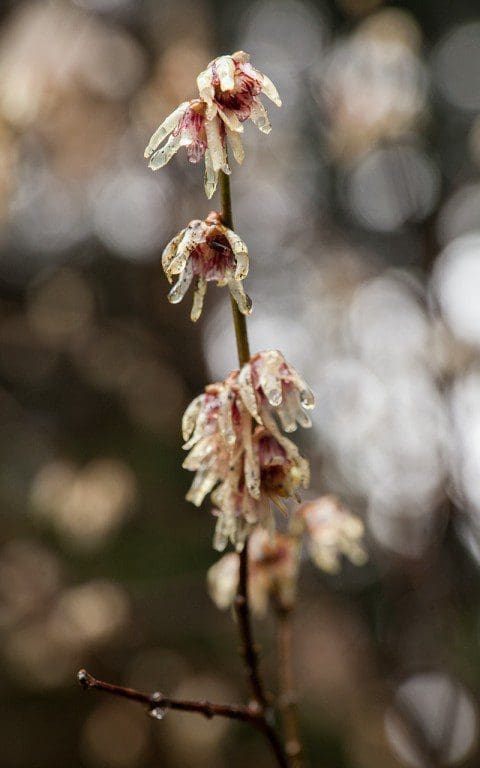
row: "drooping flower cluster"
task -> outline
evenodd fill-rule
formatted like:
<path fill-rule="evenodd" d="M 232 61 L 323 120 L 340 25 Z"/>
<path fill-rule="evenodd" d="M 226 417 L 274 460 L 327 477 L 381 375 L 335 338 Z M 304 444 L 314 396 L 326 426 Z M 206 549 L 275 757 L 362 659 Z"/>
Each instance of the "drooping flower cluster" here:
<path fill-rule="evenodd" d="M 300 488 L 309 486 L 309 463 L 300 454 L 294 443 L 282 434 L 273 415 L 291 407 L 286 401 L 296 392 L 301 413 L 302 395 L 307 407 L 313 407 L 313 396 L 305 383 L 292 366 L 288 365 L 280 353 L 272 351 L 258 354 L 239 371 L 235 371 L 223 382 L 207 386 L 204 393 L 194 400 L 185 413 L 182 425 L 185 442 L 184 448 L 190 451 L 184 463 L 185 468 L 197 473 L 186 498 L 199 506 L 207 494 L 213 491 L 212 500 L 216 508 L 214 513 L 218 518 L 214 540 L 215 549 L 223 550 L 229 540 L 240 550 L 253 526 L 260 524 L 274 534 L 274 523 L 271 502 L 285 513 L 284 499 L 297 496 Z M 277 393 L 273 398 L 271 386 L 275 382 Z M 269 393 L 270 400 L 266 400 L 264 385 Z M 251 416 L 255 401 L 255 421 Z M 251 379 L 252 366 L 256 376 Z"/>
<path fill-rule="evenodd" d="M 282 106 L 277 90 L 269 78 L 251 66 L 248 53 L 241 51 L 228 56 L 221 56 L 213 60 L 197 79 L 200 98 L 182 103 L 168 116 L 153 135 L 145 151 L 151 170 L 157 170 L 165 165 L 182 146 L 186 146 L 189 162 L 196 163 L 205 157 L 205 191 L 208 198 L 212 197 L 217 187 L 219 171 L 230 174 L 227 153 L 227 137 L 236 161 L 241 164 L 244 158 L 244 151 L 241 139 L 244 121 L 249 118 L 266 134 L 271 130 L 267 112 L 258 97 L 262 92 L 277 105 Z"/>
<path fill-rule="evenodd" d="M 182 300 L 191 284 L 195 280 L 194 297 L 191 318 L 194 322 L 198 320 L 202 311 L 207 282 L 216 281 L 218 285 L 227 285 L 241 312 L 246 315 L 250 314 L 252 306 L 251 300 L 243 290 L 242 280 L 247 276 L 249 264 L 247 246 L 239 236 L 222 224 L 220 214 L 212 210 L 205 220 L 193 220 L 170 241 L 164 250 L 162 257 L 162 265 L 170 284 L 177 275 L 177 281 L 171 290 L 168 297 L 171 303 L 177 303 Z"/>
<path fill-rule="evenodd" d="M 367 553 L 362 541 L 364 533 L 364 526 L 362 520 L 351 513 L 334 494 L 328 494 L 312 501 L 305 502 L 297 509 L 293 526 L 298 532 L 304 530 L 307 536 L 307 545 L 312 559 L 317 566 L 328 573 L 337 573 L 340 569 L 342 555 L 346 557 L 355 565 L 363 565 L 368 559 Z"/>
<path fill-rule="evenodd" d="M 260 615 L 264 615 L 272 597 L 284 610 L 292 607 L 295 599 L 300 553 L 299 541 L 293 537 L 277 533 L 273 537 L 262 528 L 256 528 L 249 538 L 248 553 L 249 592 L 253 611 Z M 210 596 L 220 609 L 226 609 L 233 604 L 237 590 L 239 577 L 239 554 L 231 552 L 225 555 L 208 570 L 207 583 Z"/>

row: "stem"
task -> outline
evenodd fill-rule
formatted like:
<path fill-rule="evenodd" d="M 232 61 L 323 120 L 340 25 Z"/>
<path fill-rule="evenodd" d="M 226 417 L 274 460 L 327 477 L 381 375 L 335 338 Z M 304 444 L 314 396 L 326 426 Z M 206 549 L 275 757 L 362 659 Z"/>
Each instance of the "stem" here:
<path fill-rule="evenodd" d="M 142 693 L 134 689 L 116 685 L 99 680 L 82 668 L 77 674 L 77 679 L 79 683 L 85 690 L 94 689 L 143 704 L 150 710 L 159 709 L 169 709 L 197 713 L 210 719 L 215 716 L 219 716 L 248 722 L 262 729 L 261 714 L 255 707 L 236 704 L 228 705 L 218 704 L 203 700 L 198 701 L 171 699 L 158 692 L 151 694 Z"/>
<path fill-rule="evenodd" d="M 246 318 L 240 311 L 233 297 L 231 296 L 231 303 L 235 332 L 238 353 L 239 365 L 242 366 L 250 360 L 250 354 Z M 223 224 L 230 229 L 233 229 L 233 219 L 229 176 L 220 171 L 220 192 Z"/>
<path fill-rule="evenodd" d="M 293 664 L 293 640 L 292 609 L 277 605 L 276 609 L 278 624 L 278 655 L 279 673 L 280 705 L 284 730 L 286 752 L 290 759 L 291 768 L 304 768 L 304 758 L 298 719 L 297 702 Z"/>
<path fill-rule="evenodd" d="M 235 607 L 242 649 L 242 653 L 252 694 L 261 714 L 262 720 L 262 731 L 269 742 L 280 768 L 289 768 L 289 762 L 280 739 L 272 722 L 272 714 L 259 669 L 259 662 L 258 651 L 254 641 L 251 620 L 248 591 L 248 537 L 240 556 L 239 581 L 235 603 Z M 239 363 L 240 367 L 249 361 L 250 353 L 246 317 L 240 312 L 236 303 L 231 296 L 231 305 L 233 317 Z M 229 176 L 220 171 L 220 192 L 223 224 L 233 230 L 233 219 Z"/>

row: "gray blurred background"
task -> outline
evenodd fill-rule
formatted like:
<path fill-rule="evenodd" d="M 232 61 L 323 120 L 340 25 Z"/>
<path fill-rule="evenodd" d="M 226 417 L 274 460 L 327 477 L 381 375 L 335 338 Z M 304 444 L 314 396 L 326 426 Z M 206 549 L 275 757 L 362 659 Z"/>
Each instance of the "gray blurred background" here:
<path fill-rule="evenodd" d="M 318 396 L 313 429 L 300 439 L 313 464 L 310 496 L 336 491 L 366 522 L 371 563 L 360 570 L 347 565 L 340 576 L 326 577 L 305 562 L 297 625 L 298 668 L 302 723 L 312 768 L 421 768 L 428 765 L 395 719 L 392 701 L 417 713 L 434 765 L 478 765 L 478 698 L 480 691 L 480 17 L 477 0 L 420 0 L 395 4 L 375 0 L 216 2 L 212 0 L 59 0 L 55 2 L 4 2 L 0 14 L 0 646 L 1 768 L 215 768 L 271 765 L 264 743 L 245 727 L 171 712 L 158 723 L 132 704 L 84 694 L 74 684 L 80 665 L 109 680 L 181 696 L 240 701 L 245 694 L 233 624 L 211 604 L 205 590 L 205 570 L 215 561 L 209 505 L 199 511 L 183 501 L 191 477 L 183 471 L 179 421 L 184 406 L 210 381 L 225 377 L 237 362 L 226 293 L 210 285 L 204 315 L 196 327 L 189 322 L 189 299 L 171 308 L 159 259 L 164 244 L 190 220 L 208 214 L 200 166 L 190 166 L 182 153 L 157 175 L 146 169 L 142 151 L 154 129 L 179 102 L 195 95 L 195 76 L 213 56 L 243 48 L 278 87 L 285 106 L 269 109 L 274 131 L 267 137 L 246 126 L 246 161 L 231 180 L 236 228 L 250 247 L 251 271 L 245 287 L 253 299 L 252 349 L 278 348 L 301 370 Z M 274 690 L 275 645 L 267 619 L 259 625 L 269 683 Z"/>

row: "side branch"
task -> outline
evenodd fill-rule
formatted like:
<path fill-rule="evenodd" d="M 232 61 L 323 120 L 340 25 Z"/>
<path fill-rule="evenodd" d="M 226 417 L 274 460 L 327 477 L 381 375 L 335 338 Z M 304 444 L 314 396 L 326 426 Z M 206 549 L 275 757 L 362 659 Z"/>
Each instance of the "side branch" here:
<path fill-rule="evenodd" d="M 173 699 L 165 696 L 158 692 L 147 694 L 131 688 L 116 685 L 96 679 L 93 675 L 82 669 L 77 674 L 77 679 L 82 688 L 86 690 L 91 689 L 98 690 L 119 697 L 128 699 L 144 705 L 151 712 L 156 709 L 168 709 L 195 713 L 200 714 L 209 719 L 219 716 L 247 722 L 257 727 L 262 728 L 264 718 L 256 706 L 248 706 L 236 704 L 228 705 L 212 703 L 206 700 L 197 701 Z"/>

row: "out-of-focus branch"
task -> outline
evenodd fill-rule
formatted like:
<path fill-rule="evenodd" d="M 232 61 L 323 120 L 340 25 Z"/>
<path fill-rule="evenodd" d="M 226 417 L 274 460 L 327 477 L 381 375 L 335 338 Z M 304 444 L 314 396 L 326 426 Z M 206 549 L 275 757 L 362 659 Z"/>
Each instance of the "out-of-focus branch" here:
<path fill-rule="evenodd" d="M 151 713 L 155 710 L 175 710 L 200 714 L 209 719 L 218 716 L 244 721 L 262 729 L 262 714 L 258 708 L 251 705 L 229 704 L 219 704 L 210 702 L 206 700 L 187 700 L 173 699 L 157 692 L 151 694 L 143 693 L 131 688 L 120 686 L 99 680 L 82 668 L 77 674 L 77 680 L 84 689 L 93 689 L 143 704 Z"/>
<path fill-rule="evenodd" d="M 279 697 L 279 704 L 282 718 L 285 742 L 285 748 L 290 761 L 291 768 L 304 768 L 305 764 L 298 719 L 297 704 L 297 697 L 293 664 L 293 642 L 292 609 L 277 604 L 275 607 L 277 619 L 278 651 Z"/>

